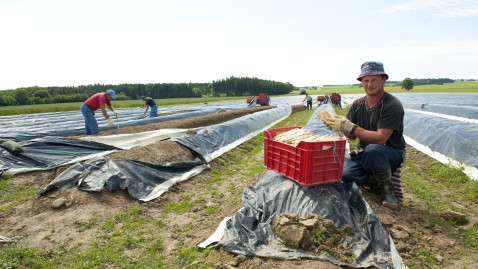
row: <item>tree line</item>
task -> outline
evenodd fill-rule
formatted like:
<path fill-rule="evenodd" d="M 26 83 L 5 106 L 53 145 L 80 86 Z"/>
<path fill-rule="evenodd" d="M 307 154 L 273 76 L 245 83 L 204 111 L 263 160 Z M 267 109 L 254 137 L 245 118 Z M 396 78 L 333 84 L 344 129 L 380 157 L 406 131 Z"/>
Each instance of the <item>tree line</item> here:
<path fill-rule="evenodd" d="M 427 79 L 412 79 L 413 83 L 415 86 L 422 85 L 432 85 L 436 84 L 441 85 L 445 83 L 453 83 L 456 81 L 455 80 L 447 78 L 429 78 Z M 402 84 L 405 81 L 392 81 L 388 80 L 387 82 L 386 80 L 385 86 L 402 86 L 402 88 L 406 88 L 404 87 L 408 85 L 408 80 L 407 81 L 407 85 Z M 361 83 L 351 85 L 354 87 L 362 87 Z M 405 79 L 410 79 L 411 78 L 407 78 Z"/>
<path fill-rule="evenodd" d="M 278 95 L 290 93 L 296 89 L 290 82 L 285 83 L 268 80 L 264 80 L 253 77 L 254 78 L 244 77 L 235 77 L 231 76 L 233 77 L 212 82 L 212 91 L 216 94 L 223 96 L 257 96 L 258 94 L 263 92 L 269 95 Z"/>
<path fill-rule="evenodd" d="M 92 95 L 99 92 L 104 92 L 109 89 L 115 90 L 117 94 L 117 100 L 138 100 L 142 96 L 149 96 L 155 99 L 182 98 L 218 97 L 223 96 L 241 96 L 256 95 L 260 92 L 264 92 L 270 95 L 277 95 L 289 93 L 295 89 L 292 84 L 246 77 L 232 77 L 208 83 L 165 83 L 143 84 L 121 84 L 117 85 L 105 84 L 82 85 L 78 86 L 48 87 L 24 87 L 13 90 L 0 91 L 0 106 L 65 103 L 74 102 L 83 102 Z"/>

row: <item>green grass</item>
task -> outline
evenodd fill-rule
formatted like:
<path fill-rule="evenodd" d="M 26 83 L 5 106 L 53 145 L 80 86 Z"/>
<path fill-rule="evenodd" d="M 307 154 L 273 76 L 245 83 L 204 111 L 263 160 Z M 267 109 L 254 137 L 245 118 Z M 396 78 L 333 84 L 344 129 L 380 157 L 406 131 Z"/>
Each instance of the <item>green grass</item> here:
<path fill-rule="evenodd" d="M 478 181 L 473 180 L 466 176 L 461 169 L 449 166 L 437 162 L 433 162 L 417 165 L 412 159 L 407 159 L 405 165 L 408 171 L 404 175 L 406 187 L 427 204 L 429 209 L 436 212 L 447 210 L 454 201 L 471 202 L 478 200 Z M 443 192 L 443 188 L 454 191 Z M 454 210 L 458 210 L 458 208 L 449 208 Z"/>
<path fill-rule="evenodd" d="M 179 243 L 172 259 L 168 263 L 170 267 L 168 268 L 201 268 L 199 269 L 206 268 L 214 268 L 209 264 L 207 263 L 206 258 L 210 256 L 215 256 L 215 249 L 206 249 L 202 251 L 198 251 L 196 247 L 185 246 Z"/>
<path fill-rule="evenodd" d="M 465 175 L 461 169 L 442 164 L 436 161 L 427 163 L 417 164 L 411 160 L 407 160 L 402 175 L 403 184 L 406 191 L 412 194 L 420 200 L 411 202 L 425 207 L 425 212 L 428 216 L 431 226 L 452 227 L 459 227 L 456 232 L 453 236 L 457 243 L 465 249 L 457 255 L 465 255 L 478 252 L 478 228 L 474 226 L 462 226 L 462 224 L 441 218 L 439 213 L 450 210 L 467 214 L 470 208 L 465 210 L 455 205 L 460 204 L 467 204 L 472 208 L 476 208 L 476 202 L 478 199 L 478 181 L 471 179 Z M 423 250 L 413 254 L 415 255 L 411 262 L 419 264 L 423 260 L 431 261 L 427 251 Z M 424 227 L 418 227 L 419 230 Z"/>
<path fill-rule="evenodd" d="M 166 264 L 165 259 L 162 254 L 165 248 L 163 240 L 157 231 L 162 228 L 162 224 L 152 219 L 142 215 L 138 208 L 135 208 L 130 211 L 117 213 L 114 217 L 100 226 L 91 242 L 84 246 L 78 245 L 68 248 L 61 246 L 49 250 L 37 248 L 29 248 L 25 246 L 14 244 L 8 247 L 3 248 L 0 254 L 0 265 L 4 268 L 173 268 Z"/>
<path fill-rule="evenodd" d="M 185 200 L 178 203 L 172 202 L 166 204 L 164 208 L 163 212 L 168 213 L 180 214 L 184 214 L 190 211 L 193 207 L 193 203 L 189 200 Z"/>
<path fill-rule="evenodd" d="M 447 92 L 458 93 L 478 93 L 478 81 L 472 81 L 474 82 L 458 83 L 447 83 L 443 85 L 424 85 L 416 86 L 411 90 L 408 91 L 401 88 L 401 86 L 385 87 L 385 91 L 393 93 L 443 93 Z M 351 94 L 364 93 L 363 88 L 349 88 L 345 86 L 340 88 L 340 86 L 336 88 L 319 89 L 315 90 L 306 90 L 310 94 L 316 95 L 325 94 L 329 94 L 333 92 L 338 92 L 342 94 Z M 295 91 L 292 95 L 297 95 L 300 91 Z"/>
<path fill-rule="evenodd" d="M 33 198 L 38 195 L 38 186 L 21 184 L 14 183 L 12 180 L 0 179 L 0 212 L 3 211 L 9 210 L 13 208 L 17 205 L 23 202 Z"/>

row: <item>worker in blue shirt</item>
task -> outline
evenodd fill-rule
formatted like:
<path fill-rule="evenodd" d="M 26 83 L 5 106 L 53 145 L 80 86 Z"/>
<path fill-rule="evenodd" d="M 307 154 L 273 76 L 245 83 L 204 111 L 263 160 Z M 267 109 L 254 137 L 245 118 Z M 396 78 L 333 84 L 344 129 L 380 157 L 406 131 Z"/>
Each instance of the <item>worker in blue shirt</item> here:
<path fill-rule="evenodd" d="M 156 117 L 157 117 L 158 106 L 155 101 L 151 97 L 141 96 L 141 100 L 142 100 L 145 102 L 146 106 L 146 110 L 144 111 L 144 115 L 146 115 L 146 114 L 151 107 L 149 118 Z"/>

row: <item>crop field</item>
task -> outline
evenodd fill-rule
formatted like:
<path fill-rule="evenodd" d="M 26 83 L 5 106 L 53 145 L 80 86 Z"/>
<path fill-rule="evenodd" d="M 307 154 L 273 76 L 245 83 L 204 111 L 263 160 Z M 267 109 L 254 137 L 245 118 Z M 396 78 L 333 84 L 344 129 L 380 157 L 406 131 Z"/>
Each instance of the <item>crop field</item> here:
<path fill-rule="evenodd" d="M 478 81 L 472 81 L 468 82 L 451 83 L 440 85 L 424 85 L 414 86 L 412 90 L 405 90 L 400 87 L 402 86 L 385 87 L 385 91 L 393 93 L 415 93 L 413 92 L 420 93 L 446 92 L 467 93 L 474 93 L 478 92 Z M 306 91 L 310 94 L 326 94 L 334 92 L 338 92 L 342 94 L 354 94 L 363 93 L 363 88 L 350 88 L 343 86 L 345 87 L 330 88 L 324 89 L 310 90 Z"/>
<path fill-rule="evenodd" d="M 22 236 L 18 243 L 0 245 L 0 264 L 6 268 L 259 268 L 264 269 L 287 268 L 318 268 L 337 269 L 341 267 L 325 262 L 306 259 L 291 261 L 260 257 L 236 255 L 221 248 L 197 249 L 196 245 L 212 234 L 223 218 L 231 216 L 243 206 L 242 198 L 244 189 L 257 183 L 266 171 L 263 162 L 263 134 L 259 135 L 211 162 L 210 168 L 190 180 L 180 183 L 158 199 L 145 203 L 137 201 L 124 192 L 114 193 L 105 190 L 98 193 L 83 192 L 74 188 L 55 191 L 39 197 L 37 191 L 53 180 L 69 166 L 64 166 L 49 170 L 20 174 L 0 180 L 0 236 Z M 446 166 L 407 146 L 407 161 L 402 176 L 405 193 L 405 203 L 400 212 L 394 212 L 380 205 L 377 197 L 368 191 L 364 191 L 367 200 L 390 231 L 401 257 L 409 268 L 477 268 L 478 216 L 476 204 L 478 193 L 478 182 L 471 180 L 459 169 Z M 120 152 L 110 158 L 137 159 L 154 154 L 159 159 L 170 160 L 179 158 L 181 151 L 170 142 L 161 142 Z M 314 111 L 303 108 L 273 127 L 305 126 Z M 154 129 L 173 128 L 194 128 L 201 118 L 185 120 L 153 124 Z M 228 113 L 219 113 L 204 118 L 205 126 L 216 124 L 219 117 L 224 117 Z M 450 211 L 467 213 L 460 223 L 448 217 Z M 124 105 L 140 106 L 142 102 L 124 101 Z M 338 114 L 345 115 L 348 109 L 335 109 Z M 110 132 L 126 132 L 128 127 Z M 137 126 L 131 131 L 142 132 Z"/>

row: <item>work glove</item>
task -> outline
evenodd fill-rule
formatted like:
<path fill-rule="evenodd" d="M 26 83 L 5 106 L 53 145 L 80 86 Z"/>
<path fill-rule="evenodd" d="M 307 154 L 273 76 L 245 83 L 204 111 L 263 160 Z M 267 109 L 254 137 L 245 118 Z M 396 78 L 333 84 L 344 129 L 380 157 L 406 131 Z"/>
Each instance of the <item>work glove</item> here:
<path fill-rule="evenodd" d="M 113 123 L 112 119 L 108 118 L 107 120 L 110 126 L 114 126 L 114 121 Z"/>
<path fill-rule="evenodd" d="M 115 118 L 118 118 L 118 113 L 115 109 L 114 114 Z"/>
<path fill-rule="evenodd" d="M 334 115 L 333 117 L 323 119 L 324 122 L 327 127 L 337 132 L 342 132 L 346 134 L 350 134 L 354 128 L 354 124 L 345 117 L 343 116 L 338 115 Z"/>

